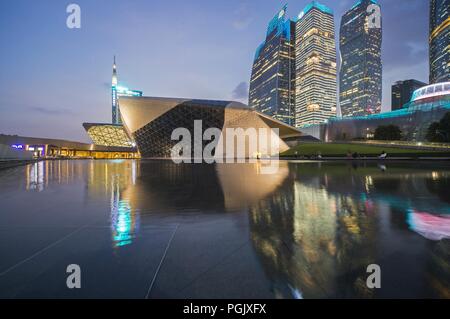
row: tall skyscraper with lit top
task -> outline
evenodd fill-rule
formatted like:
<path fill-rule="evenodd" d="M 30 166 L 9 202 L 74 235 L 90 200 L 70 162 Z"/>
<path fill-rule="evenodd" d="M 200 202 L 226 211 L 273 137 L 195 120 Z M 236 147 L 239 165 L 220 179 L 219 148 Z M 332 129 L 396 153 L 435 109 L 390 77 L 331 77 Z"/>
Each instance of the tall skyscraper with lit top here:
<path fill-rule="evenodd" d="M 115 124 L 120 124 L 119 107 L 118 103 L 117 90 L 118 82 L 117 73 L 117 69 L 115 57 L 114 55 L 113 71 L 112 80 L 111 94 L 112 92 L 112 123 Z"/>
<path fill-rule="evenodd" d="M 430 0 L 430 24 L 429 47 L 430 69 L 430 83 L 446 82 L 450 81 L 450 0 Z"/>
<path fill-rule="evenodd" d="M 344 14 L 341 20 L 340 31 L 340 52 L 341 56 L 340 79 L 340 107 L 342 116 L 362 116 L 381 112 L 382 90 L 382 64 L 381 55 L 382 35 L 381 10 L 376 0 L 360 0 L 348 11 Z M 370 23 L 374 20 L 379 20 L 379 26 Z"/>
<path fill-rule="evenodd" d="M 131 90 L 125 87 L 118 84 L 117 68 L 115 56 L 114 57 L 113 67 L 112 82 L 111 92 L 112 98 L 112 124 L 122 124 L 122 121 L 120 113 L 119 98 L 122 96 L 142 96 L 144 92 L 136 90 Z"/>
<path fill-rule="evenodd" d="M 325 122 L 329 119 L 336 116 L 337 92 L 337 73 L 336 52 L 333 11 L 326 6 L 316 1 L 313 1 L 300 12 L 296 26 L 296 39 L 295 50 L 296 48 L 295 107 L 296 114 L 295 125 L 299 127 L 312 124 L 317 124 Z"/>
<path fill-rule="evenodd" d="M 249 106 L 263 113 L 273 117 L 287 124 L 293 125 L 294 121 L 294 76 L 295 68 L 294 47 L 295 26 L 294 22 L 286 18 L 286 12 L 287 6 L 284 6 L 271 20 L 267 29 L 265 41 L 257 48 L 255 55 L 250 83 L 249 96 Z"/>

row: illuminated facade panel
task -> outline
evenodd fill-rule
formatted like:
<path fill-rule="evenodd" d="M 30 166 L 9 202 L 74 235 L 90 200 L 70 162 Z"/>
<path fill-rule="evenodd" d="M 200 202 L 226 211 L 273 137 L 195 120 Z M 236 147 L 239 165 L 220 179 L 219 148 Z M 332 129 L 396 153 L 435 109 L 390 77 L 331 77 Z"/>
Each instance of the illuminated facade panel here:
<path fill-rule="evenodd" d="M 270 22 L 267 31 L 265 41 L 257 48 L 253 65 L 250 83 L 249 98 L 249 106 L 258 111 L 273 117 L 289 125 L 293 125 L 294 119 L 294 76 L 295 68 L 294 47 L 294 22 L 286 18 L 286 6 L 275 15 L 275 16 Z"/>
<path fill-rule="evenodd" d="M 430 83 L 446 82 L 450 80 L 450 0 L 430 0 L 430 24 L 429 47 L 430 71 Z"/>
<path fill-rule="evenodd" d="M 119 124 L 102 124 L 84 123 L 83 126 L 92 140 L 95 145 L 107 146 L 122 147 L 133 147 L 135 146 L 134 142 L 130 139 L 123 126 Z"/>
<path fill-rule="evenodd" d="M 444 83 L 439 83 L 426 86 L 416 90 L 413 94 L 411 98 L 411 101 L 416 101 L 433 97 L 440 97 L 448 95 L 450 95 L 450 82 L 446 82 Z"/>
<path fill-rule="evenodd" d="M 381 10 L 376 0 L 360 0 L 348 11 L 344 14 L 341 20 L 340 31 L 340 49 L 341 59 L 339 93 L 340 107 L 342 116 L 360 116 L 378 113 L 381 111 L 382 91 L 382 62 L 381 57 L 382 35 Z M 379 27 L 369 25 L 369 22 L 374 20 L 379 22 Z M 378 13 L 374 9 L 374 6 L 378 8 L 380 15 L 377 19 L 371 16 Z"/>
<path fill-rule="evenodd" d="M 295 101 L 295 127 L 301 127 L 307 125 L 323 123 L 329 119 L 336 116 L 337 92 L 337 85 L 336 54 L 334 24 L 333 12 L 327 7 L 314 0 L 300 13 L 296 25 L 296 42 L 295 46 L 296 54 Z"/>

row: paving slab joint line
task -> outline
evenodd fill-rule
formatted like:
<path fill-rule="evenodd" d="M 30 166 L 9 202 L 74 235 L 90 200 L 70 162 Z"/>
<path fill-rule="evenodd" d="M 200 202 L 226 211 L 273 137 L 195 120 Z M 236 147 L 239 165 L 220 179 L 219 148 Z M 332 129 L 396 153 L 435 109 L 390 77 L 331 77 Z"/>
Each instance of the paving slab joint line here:
<path fill-rule="evenodd" d="M 163 255 L 158 266 L 154 275 L 151 283 L 146 294 L 145 299 L 148 299 L 155 282 L 166 256 L 171 244 L 174 237 L 179 227 L 179 224 L 177 224 L 167 245 Z"/>
<path fill-rule="evenodd" d="M 0 273 L 0 277 L 3 276 L 9 272 L 20 266 L 25 263 L 44 252 L 72 236 L 76 233 L 87 227 L 87 225 L 84 225 L 65 236 L 38 251 L 30 256 L 19 262 L 7 269 Z"/>

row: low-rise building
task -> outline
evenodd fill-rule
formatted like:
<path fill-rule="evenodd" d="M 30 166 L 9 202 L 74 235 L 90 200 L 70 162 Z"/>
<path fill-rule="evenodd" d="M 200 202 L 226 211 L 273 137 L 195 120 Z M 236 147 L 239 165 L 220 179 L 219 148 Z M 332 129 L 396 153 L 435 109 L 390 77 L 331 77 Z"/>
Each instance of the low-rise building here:
<path fill-rule="evenodd" d="M 21 149 L 32 152 L 34 158 L 84 158 L 105 159 L 128 158 L 140 158 L 139 154 L 135 148 L 131 147 L 121 147 L 105 146 L 83 143 L 64 140 L 43 138 L 26 137 L 14 135 L 4 135 L 0 134 L 0 144 L 7 145 L 13 149 Z"/>
<path fill-rule="evenodd" d="M 327 123 L 320 125 L 313 125 L 301 127 L 302 132 L 309 134 L 323 141 L 337 141 L 359 139 L 373 139 L 376 128 L 382 125 L 396 125 L 401 129 L 404 140 L 411 141 L 426 141 L 426 137 L 427 131 L 431 123 L 437 122 L 448 112 L 450 112 L 450 82 L 445 82 L 426 86 L 416 90 L 412 96 L 411 101 L 402 108 L 394 111 L 364 116 L 330 119 Z"/>

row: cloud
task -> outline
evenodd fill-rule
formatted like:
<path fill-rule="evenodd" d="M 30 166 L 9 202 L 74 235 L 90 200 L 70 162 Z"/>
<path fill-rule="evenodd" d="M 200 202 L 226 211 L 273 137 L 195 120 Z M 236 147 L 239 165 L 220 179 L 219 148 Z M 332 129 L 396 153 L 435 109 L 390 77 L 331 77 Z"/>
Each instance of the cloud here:
<path fill-rule="evenodd" d="M 232 22 L 232 26 L 237 30 L 243 30 L 247 28 L 249 26 L 253 19 L 250 14 L 250 11 L 248 7 L 247 3 L 243 2 L 245 3 L 241 3 L 234 13 L 235 18 Z"/>
<path fill-rule="evenodd" d="M 339 1 L 339 6 L 341 9 L 342 10 L 346 10 L 351 7 L 352 0 L 351 2 L 351 0 L 343 0 Z"/>
<path fill-rule="evenodd" d="M 74 114 L 72 111 L 64 109 L 52 109 L 36 106 L 32 107 L 29 107 L 30 110 L 34 112 L 43 114 L 48 115 L 54 115 L 58 116 L 63 115 Z"/>
<path fill-rule="evenodd" d="M 428 60 L 428 1 L 418 0 L 402 0 L 389 2 L 389 7 L 386 3 L 386 9 L 382 5 L 383 23 L 383 64 L 386 70 L 395 67 L 403 67 L 420 64 Z M 419 12 L 424 14 L 416 14 Z"/>
<path fill-rule="evenodd" d="M 232 92 L 232 97 L 233 99 L 246 102 L 248 98 L 248 90 L 249 92 L 248 83 L 246 82 L 240 82 Z"/>
<path fill-rule="evenodd" d="M 427 57 L 428 51 L 428 47 L 421 42 L 415 42 L 409 41 L 411 42 L 407 42 L 406 44 L 410 51 L 410 55 L 415 57 L 418 56 L 423 57 L 423 56 Z"/>
<path fill-rule="evenodd" d="M 232 22 L 232 26 L 236 29 L 239 30 L 243 30 L 247 28 L 251 22 L 252 20 L 251 18 L 247 18 L 247 19 L 236 20 Z"/>

